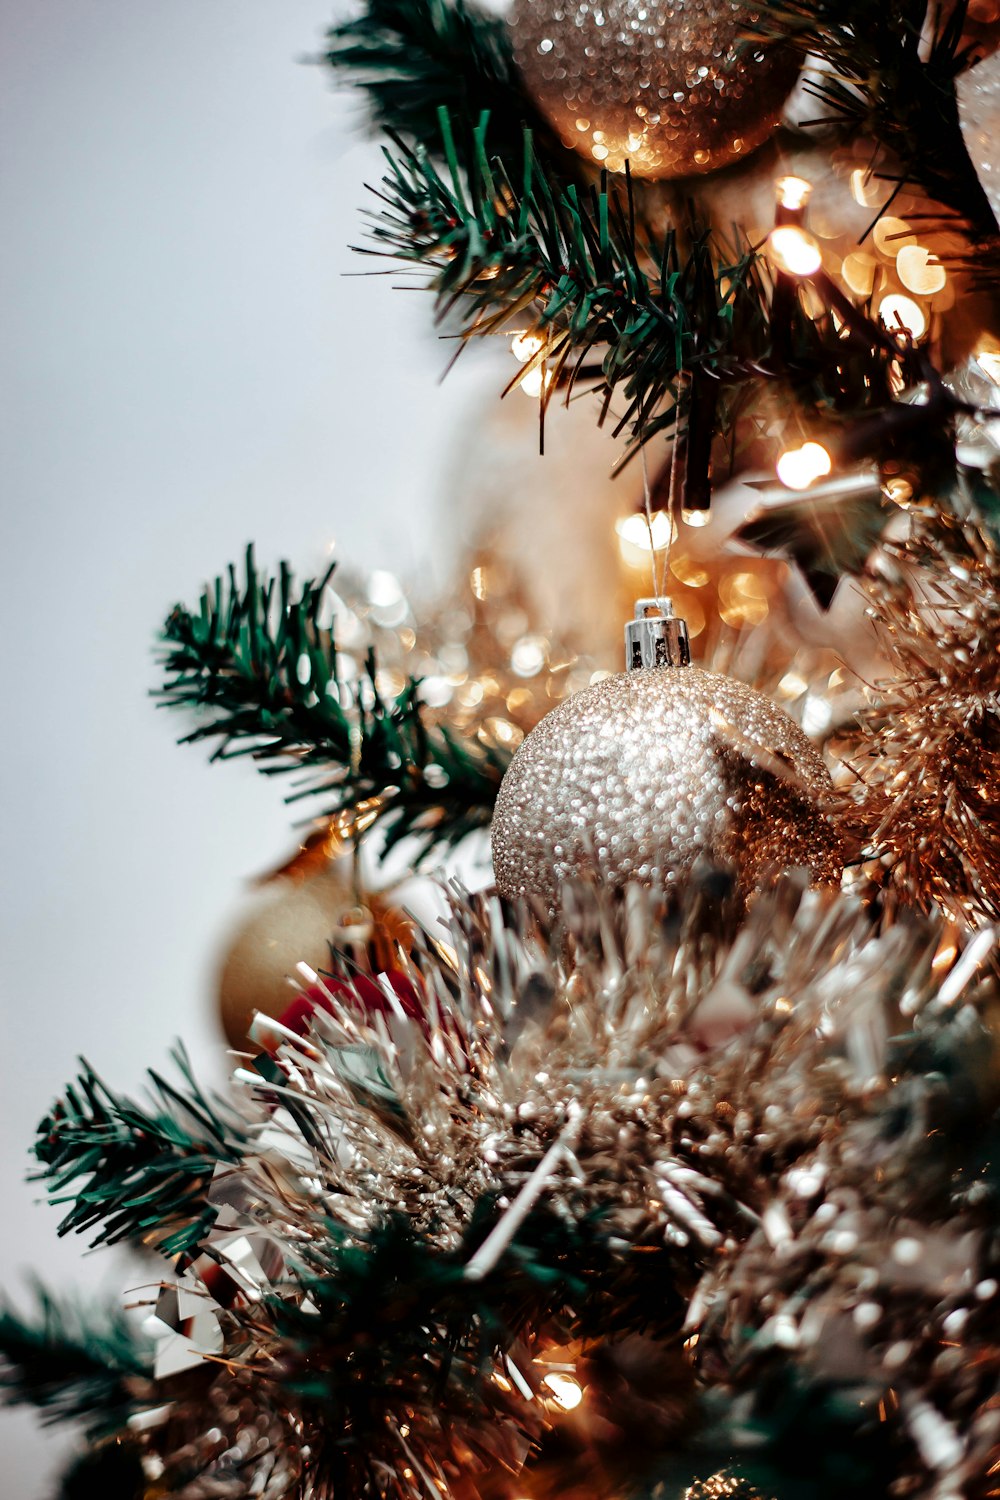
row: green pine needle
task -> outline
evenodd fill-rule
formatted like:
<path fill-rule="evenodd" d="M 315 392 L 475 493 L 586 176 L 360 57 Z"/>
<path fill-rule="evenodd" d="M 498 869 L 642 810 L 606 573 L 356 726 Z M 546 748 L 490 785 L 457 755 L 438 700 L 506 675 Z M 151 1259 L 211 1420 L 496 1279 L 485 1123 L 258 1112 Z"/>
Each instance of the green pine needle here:
<path fill-rule="evenodd" d="M 505 19 L 458 0 L 366 0 L 358 17 L 330 29 L 326 60 L 332 68 L 366 90 L 374 122 L 384 130 L 424 142 L 437 137 L 437 115 L 442 106 L 470 127 L 483 110 L 490 112 L 490 149 L 504 151 L 517 146 L 525 123 L 544 135 L 548 148 L 563 161 L 570 176 L 582 169 L 582 163 L 561 148 L 520 81 L 513 57 L 511 34 Z"/>
<path fill-rule="evenodd" d="M 32 1315 L 21 1315 L 11 1304 L 0 1305 L 0 1393 L 5 1404 L 34 1406 L 48 1423 L 83 1421 L 90 1436 L 99 1436 L 123 1426 L 135 1404 L 130 1385 L 151 1377 L 151 1367 L 147 1349 L 141 1344 L 120 1309 L 113 1307 L 96 1311 L 60 1301 L 42 1287 L 35 1286 L 36 1307 Z"/>
<path fill-rule="evenodd" d="M 213 759 L 250 755 L 264 773 L 298 771 L 306 774 L 289 801 L 315 793 L 325 796 L 324 815 L 349 815 L 364 803 L 367 823 L 381 826 L 389 846 L 411 835 L 421 855 L 489 823 L 496 794 L 510 757 L 501 747 L 462 738 L 426 720 L 418 679 L 410 678 L 397 698 L 386 699 L 378 688 L 375 655 L 371 651 L 361 683 L 346 683 L 339 672 L 337 647 L 330 630 L 321 624 L 320 613 L 329 575 L 296 588 L 289 568 L 283 564 L 278 578 L 260 576 L 249 548 L 243 585 L 233 569 L 204 592 L 196 612 L 177 605 L 163 628 L 164 683 L 157 695 L 164 704 L 194 712 L 199 723 L 181 742 L 219 741 Z"/>
<path fill-rule="evenodd" d="M 770 346 L 767 281 L 753 247 L 721 247 L 695 228 L 687 251 L 673 228 L 660 239 L 639 223 L 629 179 L 624 194 L 603 179 L 600 188 L 567 187 L 548 169 L 530 132 L 524 134 L 516 163 L 487 155 L 490 119 L 482 115 L 471 135 L 471 161 L 447 111 L 438 113 L 446 170 L 439 171 L 427 149 L 409 147 L 399 138 L 385 154 L 388 169 L 378 193 L 380 208 L 369 215 L 372 246 L 365 252 L 425 266 L 441 319 L 454 314 L 464 336 L 487 336 L 525 324 L 544 333 L 548 343 L 525 368 L 541 366 L 570 394 L 579 378 L 622 403 L 615 431 L 631 430 L 641 442 L 674 423 L 685 404 L 680 375 L 706 371 L 722 390 L 755 375 Z"/>
<path fill-rule="evenodd" d="M 92 1245 L 129 1241 L 155 1247 L 168 1258 L 191 1251 L 204 1237 L 216 1216 L 205 1195 L 218 1164 L 239 1162 L 247 1137 L 243 1122 L 231 1108 L 205 1094 L 195 1081 L 185 1051 L 178 1046 L 173 1058 L 183 1078 L 181 1090 L 150 1070 L 152 1104 L 138 1103 L 112 1091 L 84 1060 L 78 1077 L 39 1125 L 34 1153 L 41 1165 L 31 1179 L 45 1182 L 51 1202 L 71 1205 L 59 1227 L 60 1235 L 100 1228 Z"/>
<path fill-rule="evenodd" d="M 623 189 L 607 178 L 586 192 L 557 183 L 526 133 L 517 167 L 486 155 L 487 120 L 481 119 L 474 133 L 471 168 L 449 117 L 442 111 L 440 121 L 446 167 L 439 171 L 429 151 L 394 140 L 379 193 L 380 208 L 370 214 L 371 253 L 423 266 L 442 320 L 451 319 L 465 339 L 529 328 L 541 334 L 546 343 L 515 376 L 540 367 L 553 379 L 541 399 L 542 414 L 557 389 L 569 400 L 577 383 L 602 395 L 601 422 L 614 405 L 616 434 L 629 432 L 634 451 L 655 434 L 679 424 L 689 437 L 685 492 L 699 481 L 690 471 L 696 420 L 700 422 L 705 473 L 714 434 L 733 431 L 737 417 L 748 418 L 747 400 L 778 381 L 797 403 L 804 421 L 820 416 L 826 426 L 852 428 L 860 415 L 884 412 L 892 403 L 885 338 L 873 322 L 846 342 L 832 317 L 811 318 L 795 296 L 785 307 L 779 351 L 772 322 L 771 275 L 754 246 L 726 243 L 693 225 L 684 235 L 671 226 L 659 234 L 642 226 L 628 175 Z M 901 352 L 908 379 L 913 359 Z"/>
<path fill-rule="evenodd" d="M 374 1475 L 387 1415 L 404 1417 L 408 1409 L 425 1403 L 428 1386 L 468 1442 L 479 1434 L 483 1405 L 501 1415 L 508 1403 L 489 1376 L 495 1350 L 509 1350 L 525 1327 L 535 1331 L 553 1318 L 566 1338 L 577 1325 L 577 1308 L 585 1312 L 621 1265 L 595 1217 L 571 1224 L 541 1208 L 530 1214 L 490 1276 L 480 1281 L 467 1277 L 466 1264 L 501 1212 L 493 1198 L 482 1199 L 463 1242 L 447 1250 L 429 1242 L 404 1214 L 392 1215 L 377 1224 L 362 1243 L 332 1220 L 309 1249 L 314 1268 L 299 1269 L 295 1295 L 268 1298 L 264 1311 L 272 1329 L 273 1378 L 292 1396 L 313 1409 L 324 1428 L 341 1433 L 347 1491 L 360 1494 Z M 676 1316 L 675 1300 L 667 1288 L 660 1301 Z M 662 1279 L 666 1255 L 655 1258 Z M 648 1305 L 635 1315 L 648 1318 Z M 248 1315 L 260 1320 L 260 1308 Z M 489 1452 L 488 1428 L 483 1448 Z"/>
<path fill-rule="evenodd" d="M 370 223 L 369 253 L 423 268 L 441 320 L 451 319 L 462 339 L 531 328 L 547 341 L 511 384 L 540 367 L 546 377 L 539 409 L 542 442 L 547 404 L 558 394 L 569 400 L 576 385 L 599 393 L 603 423 L 611 410 L 635 452 L 649 437 L 677 426 L 688 439 L 680 499 L 699 504 L 708 492 L 712 437 L 726 431 L 733 448 L 753 431 L 752 403 L 775 381 L 797 404 L 804 431 L 815 418 L 835 430 L 890 407 L 892 399 L 879 337 L 842 339 L 832 318 L 809 319 L 796 299 L 772 305 L 771 277 L 737 229 L 731 246 L 709 240 L 694 220 L 663 230 L 643 227 L 643 190 L 627 177 L 594 177 L 594 168 L 556 142 L 519 80 L 504 24 L 456 0 L 365 0 L 362 16 L 332 32 L 329 62 L 369 94 L 375 119 L 393 139 Z M 927 0 L 864 0 L 845 9 L 839 0 L 768 0 L 754 28 L 761 35 L 827 61 L 831 72 L 812 86 L 821 113 L 882 146 L 881 174 L 899 187 L 914 182 L 974 241 L 979 279 L 995 280 L 995 258 L 982 249 L 998 228 L 963 143 L 953 85 L 970 58 L 961 41 L 965 0 L 950 8 L 921 54 Z M 906 368 L 906 379 L 918 384 L 927 373 Z M 922 455 L 904 455 L 920 468 Z"/>

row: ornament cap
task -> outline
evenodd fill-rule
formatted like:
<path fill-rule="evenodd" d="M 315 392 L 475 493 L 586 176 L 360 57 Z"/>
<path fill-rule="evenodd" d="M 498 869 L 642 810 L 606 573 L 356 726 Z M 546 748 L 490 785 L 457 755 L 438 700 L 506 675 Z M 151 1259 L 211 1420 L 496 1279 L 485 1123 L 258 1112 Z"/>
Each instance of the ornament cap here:
<path fill-rule="evenodd" d="M 626 665 L 628 672 L 652 668 L 689 666 L 691 660 L 689 636 L 686 622 L 674 616 L 670 601 L 644 597 L 636 602 L 634 618 L 625 625 Z"/>

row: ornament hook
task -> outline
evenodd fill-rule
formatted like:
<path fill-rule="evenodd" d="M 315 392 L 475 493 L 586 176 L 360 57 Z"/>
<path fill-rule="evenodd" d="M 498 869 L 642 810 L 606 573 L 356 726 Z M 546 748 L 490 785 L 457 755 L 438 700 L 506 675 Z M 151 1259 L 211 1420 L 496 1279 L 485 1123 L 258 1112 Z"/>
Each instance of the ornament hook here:
<path fill-rule="evenodd" d="M 689 666 L 691 659 L 688 629 L 685 621 L 674 616 L 670 601 L 644 597 L 636 602 L 634 618 L 625 625 L 626 665 L 628 672 L 652 668 Z"/>

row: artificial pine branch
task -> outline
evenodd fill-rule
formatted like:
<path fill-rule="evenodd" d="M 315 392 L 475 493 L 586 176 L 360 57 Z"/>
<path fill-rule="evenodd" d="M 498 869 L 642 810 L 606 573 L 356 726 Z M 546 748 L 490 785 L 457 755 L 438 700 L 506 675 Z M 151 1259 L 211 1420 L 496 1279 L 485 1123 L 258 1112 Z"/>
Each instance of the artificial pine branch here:
<path fill-rule="evenodd" d="M 955 97 L 955 80 L 976 58 L 975 44 L 964 41 L 968 0 L 942 6 L 930 26 L 928 0 L 856 0 L 848 7 L 839 0 L 764 0 L 750 29 L 827 63 L 830 75 L 809 85 L 821 111 L 887 149 L 896 164 L 885 171 L 902 185 L 914 184 L 967 224 L 975 239 L 989 239 L 999 233 L 995 217 L 964 144 Z M 487 149 L 516 158 L 521 129 L 528 124 L 540 145 L 540 155 L 562 180 L 588 181 L 585 165 L 559 143 L 519 78 L 507 23 L 459 0 L 367 0 L 362 15 L 331 30 L 327 61 L 367 90 L 376 124 L 440 152 L 435 115 L 441 105 L 450 111 L 459 134 L 470 138 L 473 122 L 485 112 L 489 117 Z"/>
<path fill-rule="evenodd" d="M 755 29 L 765 36 L 782 39 L 807 57 L 822 59 L 830 73 L 809 86 L 821 111 L 884 148 L 893 161 L 881 174 L 900 188 L 913 184 L 963 223 L 974 241 L 993 238 L 1000 232 L 992 208 L 967 152 L 958 113 L 954 81 L 974 61 L 975 47 L 963 41 L 968 0 L 940 7 L 933 27 L 928 31 L 928 0 L 824 0 L 763 0 Z"/>
<path fill-rule="evenodd" d="M 318 792 L 327 796 L 326 815 L 351 815 L 364 804 L 366 828 L 379 824 L 390 846 L 411 835 L 423 853 L 438 845 L 453 843 L 490 820 L 496 793 L 509 760 L 509 752 L 476 739 L 463 740 L 429 720 L 420 698 L 420 683 L 411 676 L 399 696 L 387 700 L 378 688 L 374 653 L 369 653 L 366 675 L 358 685 L 341 680 L 335 639 L 320 617 L 329 575 L 296 588 L 289 568 L 283 564 L 279 578 L 259 576 L 251 549 L 247 550 L 245 584 L 239 585 L 234 568 L 205 592 L 195 613 L 177 605 L 163 627 L 165 681 L 157 695 L 165 705 L 194 711 L 201 721 L 181 742 L 220 741 L 213 760 L 249 754 L 265 773 L 305 770 L 308 782 L 290 800 Z"/>
<path fill-rule="evenodd" d="M 602 397 L 601 423 L 613 413 L 614 433 L 628 432 L 632 452 L 660 431 L 676 428 L 685 441 L 680 502 L 698 509 L 708 501 L 712 429 L 734 433 L 766 382 L 779 381 L 798 403 L 805 427 L 814 415 L 828 428 L 847 427 L 894 404 L 885 352 L 875 339 L 841 339 L 832 317 L 810 320 L 796 301 L 778 316 L 754 246 L 712 244 L 693 223 L 650 232 L 642 223 L 641 199 L 628 178 L 600 178 L 557 143 L 521 87 L 503 24 L 454 0 L 368 0 L 363 17 L 333 31 L 329 60 L 368 89 L 376 120 L 393 136 L 366 252 L 423 266 L 442 321 L 450 317 L 463 338 L 504 333 L 527 324 L 546 341 L 510 384 L 536 369 L 544 374 L 539 418 L 543 446 L 547 403 L 582 382 Z M 755 29 L 830 65 L 827 77 L 812 86 L 826 111 L 892 153 L 882 175 L 921 187 L 975 242 L 979 279 L 993 278 L 992 260 L 980 251 L 997 243 L 997 224 L 963 143 L 953 85 L 972 55 L 962 40 L 966 5 L 960 0 L 924 39 L 927 0 L 864 0 L 846 10 L 838 0 L 768 0 Z M 915 471 L 926 468 L 926 433 L 913 432 L 901 446 Z M 948 412 L 924 425 L 950 443 Z"/>
<path fill-rule="evenodd" d="M 438 110 L 443 106 L 468 132 L 484 110 L 489 113 L 489 150 L 516 153 L 525 124 L 544 140 L 547 152 L 563 165 L 565 176 L 582 176 L 583 162 L 562 148 L 521 83 L 514 60 L 507 20 L 459 0 L 365 0 L 360 15 L 329 30 L 326 62 L 366 91 L 374 122 L 385 131 L 427 143 L 438 140 Z"/>
<path fill-rule="evenodd" d="M 486 156 L 486 119 L 475 128 L 471 168 L 445 111 L 440 120 L 445 166 L 440 171 L 427 151 L 395 139 L 380 190 L 381 207 L 370 214 L 371 253 L 425 266 L 440 320 L 452 319 L 465 339 L 508 332 L 526 326 L 541 335 L 545 343 L 516 375 L 541 367 L 550 379 L 541 399 L 542 414 L 558 388 L 569 400 L 577 381 L 597 390 L 603 400 L 602 422 L 613 408 L 616 434 L 629 431 L 634 448 L 679 422 L 683 434 L 699 401 L 707 397 L 716 430 L 728 431 L 750 397 L 779 382 L 798 404 L 805 420 L 820 415 L 827 429 L 850 428 L 857 448 L 858 418 L 895 408 L 889 372 L 899 362 L 907 380 L 925 379 L 903 340 L 897 345 L 859 310 L 846 338 L 832 317 L 810 318 L 796 298 L 786 308 L 780 330 L 772 322 L 770 271 L 753 245 L 727 247 L 695 225 L 657 233 L 643 226 L 628 176 L 623 189 L 607 177 L 586 192 L 561 184 L 546 168 L 527 133 L 517 166 Z M 908 442 L 918 464 L 929 433 L 947 429 L 952 411 L 927 412 Z M 686 474 L 686 484 L 697 496 L 699 475 Z M 697 445 L 707 465 L 711 443 Z"/>
<path fill-rule="evenodd" d="M 364 1494 L 380 1471 L 386 1427 L 406 1419 L 429 1385 L 448 1416 L 440 1425 L 443 1455 L 457 1432 L 480 1464 L 495 1462 L 505 1436 L 477 1424 L 477 1410 L 493 1412 L 499 1429 L 511 1413 L 511 1395 L 489 1377 L 499 1351 L 509 1351 L 526 1328 L 533 1339 L 553 1318 L 565 1338 L 597 1284 L 605 1285 L 617 1263 L 598 1222 L 571 1224 L 543 1210 L 532 1213 L 488 1280 L 470 1279 L 466 1263 L 499 1214 L 492 1198 L 474 1209 L 471 1232 L 452 1248 L 442 1249 L 417 1231 L 404 1213 L 387 1216 L 362 1241 L 328 1221 L 325 1236 L 308 1247 L 319 1264 L 316 1272 L 297 1276 L 294 1296 L 278 1295 L 234 1318 L 258 1331 L 267 1320 L 271 1379 L 306 1408 L 309 1420 L 342 1436 L 336 1447 L 320 1456 L 318 1467 L 331 1462 L 346 1494 Z M 676 1315 L 676 1301 L 668 1288 L 660 1300 Z M 662 1270 L 666 1255 L 649 1257 Z M 649 1316 L 648 1297 L 641 1315 Z M 653 1264 L 641 1268 L 652 1276 Z"/>
<path fill-rule="evenodd" d="M 35 1288 L 37 1305 L 33 1316 L 19 1314 L 11 1304 L 0 1306 L 0 1392 L 5 1405 L 33 1405 L 49 1423 L 83 1421 L 90 1436 L 99 1436 L 123 1426 L 135 1404 L 134 1383 L 150 1379 L 151 1365 L 147 1350 L 138 1340 L 120 1309 L 111 1306 L 97 1313 L 58 1300 L 40 1286 Z"/>
<path fill-rule="evenodd" d="M 508 318 L 530 314 L 555 336 L 533 363 L 544 366 L 553 391 L 562 377 L 570 387 L 593 355 L 607 405 L 615 395 L 627 398 L 616 431 L 630 429 L 640 443 L 675 422 L 690 394 L 678 384 L 678 371 L 709 365 L 716 379 L 728 379 L 727 356 L 753 321 L 758 337 L 730 360 L 759 361 L 767 349 L 766 295 L 749 247 L 717 259 L 696 230 L 694 250 L 685 264 L 672 230 L 663 241 L 638 233 L 630 182 L 625 193 L 611 191 L 605 174 L 598 191 L 580 159 L 561 146 L 519 81 L 506 22 L 456 0 L 367 0 L 362 16 L 330 32 L 330 65 L 352 74 L 369 95 L 375 120 L 396 143 L 372 232 L 376 253 L 429 266 L 442 315 L 457 306 L 465 333 L 497 333 Z M 432 161 L 444 161 L 448 170 L 440 175 Z"/>
<path fill-rule="evenodd" d="M 640 442 L 674 423 L 683 399 L 678 387 L 679 372 L 704 369 L 723 386 L 744 380 L 769 349 L 766 280 L 755 251 L 748 246 L 723 252 L 695 227 L 687 252 L 673 227 L 660 238 L 645 230 L 638 219 L 629 180 L 622 195 L 603 177 L 600 187 L 565 186 L 547 168 L 531 135 L 525 132 L 517 164 L 487 155 L 489 119 L 481 117 L 472 136 L 472 161 L 466 160 L 449 115 L 442 109 L 439 119 L 446 169 L 439 172 L 427 151 L 396 139 L 380 190 L 381 208 L 370 215 L 372 247 L 366 252 L 426 265 L 442 319 L 454 312 L 464 336 L 487 336 L 511 328 L 518 318 L 547 335 L 547 343 L 526 367 L 540 366 L 571 390 L 578 377 L 595 375 L 607 401 L 624 398 L 615 431 L 631 428 Z"/>
<path fill-rule="evenodd" d="M 84 1060 L 77 1079 L 40 1124 L 34 1152 L 41 1165 L 32 1178 L 45 1182 L 51 1202 L 72 1205 L 59 1226 L 60 1235 L 101 1227 L 92 1245 L 130 1241 L 154 1247 L 169 1258 L 196 1247 L 214 1221 L 215 1213 L 205 1195 L 218 1164 L 239 1162 L 248 1137 L 238 1113 L 205 1093 L 194 1080 L 184 1048 L 178 1047 L 173 1057 L 183 1077 L 180 1090 L 151 1070 L 152 1104 L 143 1104 L 113 1092 Z"/>

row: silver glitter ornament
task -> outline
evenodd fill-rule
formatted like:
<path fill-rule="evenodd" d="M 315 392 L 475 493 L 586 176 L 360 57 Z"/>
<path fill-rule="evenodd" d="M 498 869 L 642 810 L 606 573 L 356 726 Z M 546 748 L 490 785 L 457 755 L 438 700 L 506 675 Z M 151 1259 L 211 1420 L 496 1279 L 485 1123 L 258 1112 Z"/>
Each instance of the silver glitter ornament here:
<path fill-rule="evenodd" d="M 524 739 L 501 784 L 492 825 L 493 863 L 498 892 L 507 899 L 536 895 L 556 912 L 564 882 L 590 876 L 616 887 L 634 881 L 656 888 L 680 887 L 696 872 L 718 869 L 731 873 L 744 899 L 789 867 L 806 867 L 816 883 L 838 883 L 844 862 L 842 844 L 823 807 L 832 799 L 832 782 L 822 759 L 800 728 L 763 695 L 739 681 L 689 666 L 683 623 L 659 612 L 654 601 L 643 600 L 627 633 L 627 654 L 635 669 L 602 680 L 560 704 Z"/>
<path fill-rule="evenodd" d="M 790 48 L 762 42 L 738 47 L 755 15 L 752 6 L 730 0 L 568 0 L 516 0 L 511 13 L 516 61 L 532 95 L 564 142 L 612 171 L 623 171 L 627 160 L 634 175 L 657 179 L 702 174 L 738 161 L 764 142 L 774 129 L 798 73 L 798 58 Z"/>
<path fill-rule="evenodd" d="M 966 147 L 994 214 L 1000 215 L 1000 53 L 995 53 L 958 77 L 956 84 L 960 123 Z"/>

